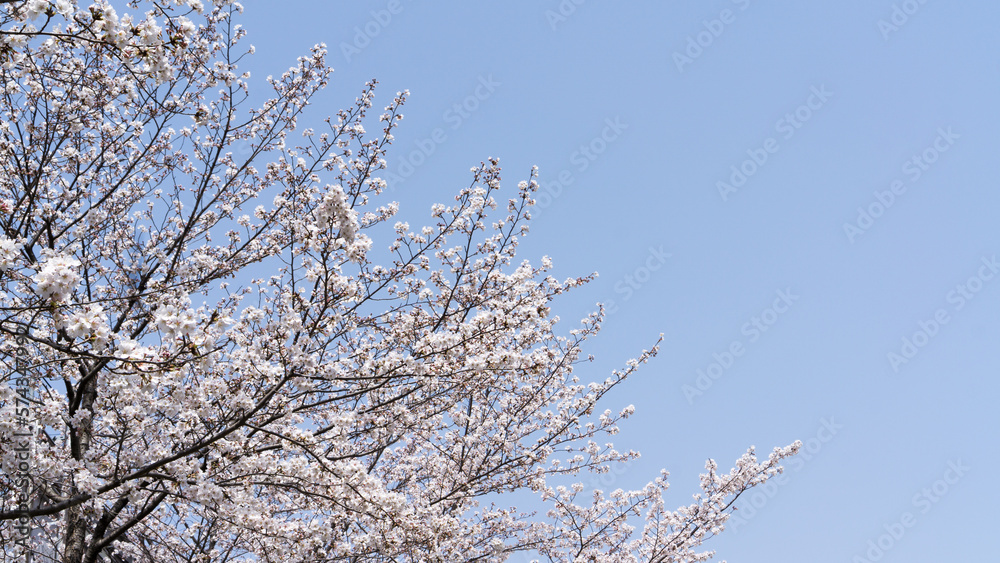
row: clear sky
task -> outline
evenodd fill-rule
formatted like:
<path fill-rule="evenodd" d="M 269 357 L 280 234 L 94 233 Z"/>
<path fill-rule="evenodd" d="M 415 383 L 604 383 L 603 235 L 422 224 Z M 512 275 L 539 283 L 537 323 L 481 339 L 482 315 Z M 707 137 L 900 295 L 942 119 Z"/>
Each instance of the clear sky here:
<path fill-rule="evenodd" d="M 588 351 L 598 356 L 581 376 L 598 380 L 665 334 L 661 354 L 607 400 L 606 407 L 637 406 L 615 445 L 641 450 L 644 457 L 600 484 L 604 489 L 640 487 L 664 466 L 671 471 L 671 505 L 687 504 L 708 456 L 726 468 L 752 443 L 762 454 L 800 438 L 806 446 L 780 483 L 744 499 L 727 532 L 706 544 L 730 562 L 983 561 L 996 559 L 998 437 L 1000 260 L 1000 133 L 1000 3 L 993 1 L 842 0 L 838 2 L 517 0 L 482 2 L 246 0 L 242 20 L 258 53 L 245 65 L 257 79 L 282 72 L 315 43 L 327 43 L 335 79 L 313 108 L 317 119 L 350 104 L 370 77 L 381 81 L 376 107 L 385 106 L 398 89 L 412 92 L 390 158 L 392 198 L 402 203 L 399 219 L 423 225 L 432 202 L 447 201 L 470 180 L 469 168 L 492 156 L 500 157 L 510 191 L 538 164 L 544 189 L 531 233 L 521 247 L 526 258 L 553 257 L 557 278 L 600 272 L 598 281 L 554 304 L 566 332 L 601 300 L 613 312 Z"/>

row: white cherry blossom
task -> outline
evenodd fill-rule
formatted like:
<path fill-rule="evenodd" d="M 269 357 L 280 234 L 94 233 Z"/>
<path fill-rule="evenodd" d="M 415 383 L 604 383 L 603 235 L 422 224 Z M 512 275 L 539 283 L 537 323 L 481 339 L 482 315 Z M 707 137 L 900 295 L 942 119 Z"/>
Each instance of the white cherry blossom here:
<path fill-rule="evenodd" d="M 556 280 L 548 256 L 536 264 L 516 257 L 537 188 L 535 168 L 508 193 L 496 158 L 476 166 L 453 200 L 421 216 L 387 200 L 382 175 L 408 93 L 399 92 L 374 113 L 376 81 L 366 84 L 352 104 L 323 122 L 299 125 L 308 106 L 330 79 L 325 46 L 317 45 L 286 72 L 267 78 L 265 96 L 250 95 L 251 82 L 238 63 L 252 52 L 235 20 L 243 7 L 232 1 L 27 0 L 0 4 L 0 70 L 5 94 L 0 130 L 0 360 L 6 371 L 0 387 L 0 563 L 22 561 L 26 548 L 59 563 L 92 563 L 110 555 L 137 562 L 506 561 L 535 552 L 552 561 L 705 561 L 704 541 L 723 529 L 736 497 L 775 475 L 798 442 L 758 460 L 752 448 L 726 473 L 710 460 L 693 502 L 674 510 L 665 507 L 666 472 L 638 490 L 586 491 L 578 481 L 639 457 L 609 443 L 635 407 L 610 404 L 606 395 L 658 353 L 658 341 L 609 375 L 587 371 L 586 341 L 600 331 L 603 308 L 576 324 L 559 319 L 559 296 L 592 280 L 594 275 Z M 37 422 L 24 475 L 14 474 L 19 423 Z M 16 414 L 20 381 L 36 392 L 27 417 Z M 513 493 L 534 495 L 536 505 L 516 507 Z M 38 532 L 26 537 L 17 523 L 27 517 Z M 31 502 L 18 502 L 24 482 Z"/>

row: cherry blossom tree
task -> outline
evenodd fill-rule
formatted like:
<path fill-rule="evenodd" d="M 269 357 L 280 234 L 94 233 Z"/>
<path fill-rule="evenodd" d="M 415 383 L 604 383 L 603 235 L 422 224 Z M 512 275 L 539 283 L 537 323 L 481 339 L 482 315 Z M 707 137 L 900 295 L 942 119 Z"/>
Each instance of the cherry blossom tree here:
<path fill-rule="evenodd" d="M 299 126 L 301 114 L 331 77 L 321 44 L 281 76 L 267 78 L 270 98 L 251 108 L 249 77 L 237 64 L 251 52 L 235 19 L 242 7 L 228 0 L 135 0 L 114 6 L 106 0 L 2 0 L 0 4 L 0 161 L 0 352 L 5 376 L 0 385 L 0 533 L 4 561 L 141 562 L 501 561 L 529 556 L 551 561 L 705 561 L 713 555 L 699 550 L 704 540 L 721 531 L 740 494 L 780 472 L 780 460 L 796 452 L 798 442 L 757 460 L 752 447 L 727 474 L 709 460 L 694 501 L 673 511 L 665 508 L 666 471 L 640 491 L 586 492 L 574 477 L 638 457 L 606 442 L 632 410 L 598 410 L 598 401 L 656 353 L 655 345 L 600 382 L 585 384 L 576 375 L 583 343 L 601 328 L 601 308 L 570 330 L 559 331 L 549 302 L 592 278 L 558 280 L 549 275 L 550 261 L 516 261 L 518 239 L 526 234 L 536 185 L 534 169 L 504 200 L 497 160 L 481 163 L 450 205 L 436 205 L 420 229 L 394 219 L 399 206 L 384 199 L 386 183 L 379 178 L 407 93 L 398 93 L 374 120 L 374 80 L 352 104 L 314 129 Z M 505 500 L 516 490 L 536 494 L 539 510 L 518 509 Z"/>

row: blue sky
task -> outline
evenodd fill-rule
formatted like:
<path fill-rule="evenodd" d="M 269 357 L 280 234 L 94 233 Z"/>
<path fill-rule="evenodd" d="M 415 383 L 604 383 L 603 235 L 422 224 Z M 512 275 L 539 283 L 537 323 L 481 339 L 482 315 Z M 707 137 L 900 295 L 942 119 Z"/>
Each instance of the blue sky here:
<path fill-rule="evenodd" d="M 984 1 L 759 2 L 754 0 L 613 3 L 590 0 L 479 2 L 340 2 L 246 0 L 242 20 L 258 53 L 245 65 L 257 79 L 282 72 L 315 43 L 327 42 L 335 78 L 312 109 L 316 120 L 351 103 L 368 78 L 381 81 L 376 106 L 384 106 L 398 89 L 411 91 L 389 160 L 401 220 L 422 225 L 433 202 L 446 201 L 469 182 L 469 168 L 491 156 L 499 157 L 510 190 L 538 164 L 543 188 L 531 234 L 521 246 L 525 258 L 553 257 L 557 278 L 600 272 L 596 282 L 555 304 L 566 331 L 601 300 L 613 311 L 589 351 L 598 357 L 582 376 L 599 379 L 665 334 L 661 355 L 606 401 L 609 408 L 638 407 L 614 443 L 643 451 L 643 458 L 605 480 L 604 488 L 638 488 L 664 467 L 671 471 L 671 505 L 688 503 L 707 456 L 727 467 L 752 443 L 762 453 L 800 438 L 807 444 L 780 484 L 745 499 L 726 533 L 706 544 L 728 561 L 964 561 L 992 559 L 998 497 L 991 473 L 997 465 L 1000 274 L 998 167 L 1000 96 L 1000 4 Z"/>

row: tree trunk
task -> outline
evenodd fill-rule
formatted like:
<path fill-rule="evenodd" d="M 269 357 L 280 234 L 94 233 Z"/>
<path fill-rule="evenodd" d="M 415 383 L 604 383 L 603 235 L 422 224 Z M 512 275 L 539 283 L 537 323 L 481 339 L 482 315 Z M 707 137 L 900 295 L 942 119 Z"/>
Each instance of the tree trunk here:
<path fill-rule="evenodd" d="M 80 420 L 79 425 L 72 429 L 71 438 L 71 452 L 74 459 L 83 460 L 91 445 L 93 429 L 93 408 L 97 395 L 97 374 L 81 361 L 81 376 L 84 382 L 79 388 L 80 397 L 75 409 L 71 398 L 69 412 L 71 416 L 82 409 L 90 414 Z M 65 550 L 62 563 L 82 563 L 87 550 L 86 537 L 90 525 L 85 502 L 67 509 L 66 516 Z M 69 495 L 73 495 L 79 492 L 73 480 L 73 475 L 67 475 Z M 93 537 L 91 541 L 99 540 Z"/>

